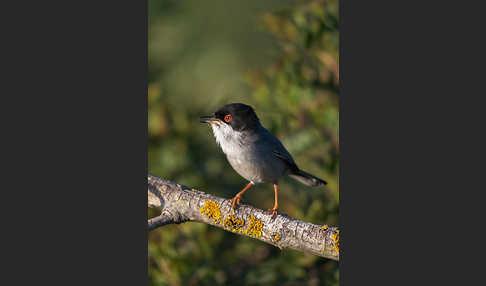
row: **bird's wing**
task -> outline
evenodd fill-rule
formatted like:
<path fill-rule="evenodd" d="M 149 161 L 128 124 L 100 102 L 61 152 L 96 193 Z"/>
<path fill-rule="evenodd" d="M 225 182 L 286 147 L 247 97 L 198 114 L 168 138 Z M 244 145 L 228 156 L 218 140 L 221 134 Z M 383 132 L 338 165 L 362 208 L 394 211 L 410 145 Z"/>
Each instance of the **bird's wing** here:
<path fill-rule="evenodd" d="M 292 169 L 298 169 L 297 165 L 296 164 L 293 159 L 288 152 L 281 152 L 281 150 L 273 150 L 273 155 L 282 160 Z"/>
<path fill-rule="evenodd" d="M 272 155 L 273 155 L 281 160 L 292 170 L 297 170 L 299 169 L 294 160 L 290 154 L 283 145 L 278 138 L 274 136 L 271 132 L 263 128 L 264 135 L 265 141 L 265 145 L 269 147 L 267 150 L 270 151 L 271 149 Z"/>

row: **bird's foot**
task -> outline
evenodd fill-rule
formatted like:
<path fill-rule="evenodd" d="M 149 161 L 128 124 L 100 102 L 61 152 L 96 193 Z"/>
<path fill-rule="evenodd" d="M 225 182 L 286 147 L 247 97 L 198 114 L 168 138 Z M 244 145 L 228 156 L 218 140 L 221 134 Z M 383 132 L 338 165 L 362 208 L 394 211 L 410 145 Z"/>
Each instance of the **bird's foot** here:
<path fill-rule="evenodd" d="M 232 211 L 234 212 L 237 205 L 239 205 L 241 201 L 241 196 L 237 196 L 239 195 L 235 196 L 232 200 L 231 198 L 230 202 L 232 206 Z"/>
<path fill-rule="evenodd" d="M 267 212 L 272 214 L 271 220 L 272 219 L 276 216 L 278 212 L 278 208 L 273 207 L 275 208 L 271 209 L 270 208 Z"/>

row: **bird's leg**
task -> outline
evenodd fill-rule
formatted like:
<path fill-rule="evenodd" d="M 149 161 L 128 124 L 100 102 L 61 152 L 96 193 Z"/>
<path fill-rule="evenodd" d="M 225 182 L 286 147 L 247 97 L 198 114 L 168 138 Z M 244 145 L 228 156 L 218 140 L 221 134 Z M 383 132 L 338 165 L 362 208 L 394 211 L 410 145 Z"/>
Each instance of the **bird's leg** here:
<path fill-rule="evenodd" d="M 240 203 L 241 197 L 247 190 L 251 188 L 254 184 L 255 183 L 251 182 L 249 184 L 238 193 L 230 200 L 230 202 L 232 206 L 232 210 L 234 211 L 237 204 L 238 205 Z"/>
<path fill-rule="evenodd" d="M 277 184 L 274 184 L 274 188 L 275 198 L 274 205 L 273 209 L 269 209 L 268 211 L 272 213 L 272 219 L 276 216 L 278 209 L 278 188 Z"/>

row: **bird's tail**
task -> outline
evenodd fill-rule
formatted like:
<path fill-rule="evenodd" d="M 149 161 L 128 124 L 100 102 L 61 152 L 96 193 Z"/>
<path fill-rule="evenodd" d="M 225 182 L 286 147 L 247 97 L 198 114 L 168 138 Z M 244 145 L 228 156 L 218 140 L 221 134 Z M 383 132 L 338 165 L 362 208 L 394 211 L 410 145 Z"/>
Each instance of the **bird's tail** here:
<path fill-rule="evenodd" d="M 321 179 L 301 170 L 296 170 L 291 172 L 288 176 L 296 180 L 305 185 L 312 187 L 317 187 L 328 184 L 327 183 L 327 182 Z"/>

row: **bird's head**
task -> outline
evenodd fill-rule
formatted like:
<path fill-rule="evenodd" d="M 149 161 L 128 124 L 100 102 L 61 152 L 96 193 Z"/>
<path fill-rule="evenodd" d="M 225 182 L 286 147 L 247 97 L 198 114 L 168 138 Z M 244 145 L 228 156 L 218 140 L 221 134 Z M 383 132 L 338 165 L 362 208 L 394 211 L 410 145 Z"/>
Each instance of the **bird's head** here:
<path fill-rule="evenodd" d="M 201 116 L 201 123 L 209 123 L 212 128 L 213 133 L 217 142 L 221 147 L 225 153 L 238 152 L 236 151 L 239 146 L 244 146 L 249 134 L 257 130 L 260 126 L 260 122 L 256 114 L 251 106 L 240 103 L 234 103 L 228 104 L 220 108 L 212 114 L 207 116 Z"/>
<path fill-rule="evenodd" d="M 256 114 L 251 106 L 240 103 L 231 103 L 223 106 L 216 111 L 212 115 L 206 116 L 201 116 L 201 123 L 209 123 L 213 129 L 218 128 L 222 128 L 226 129 L 229 128 L 234 131 L 240 132 L 250 130 L 254 130 L 261 124 Z"/>

